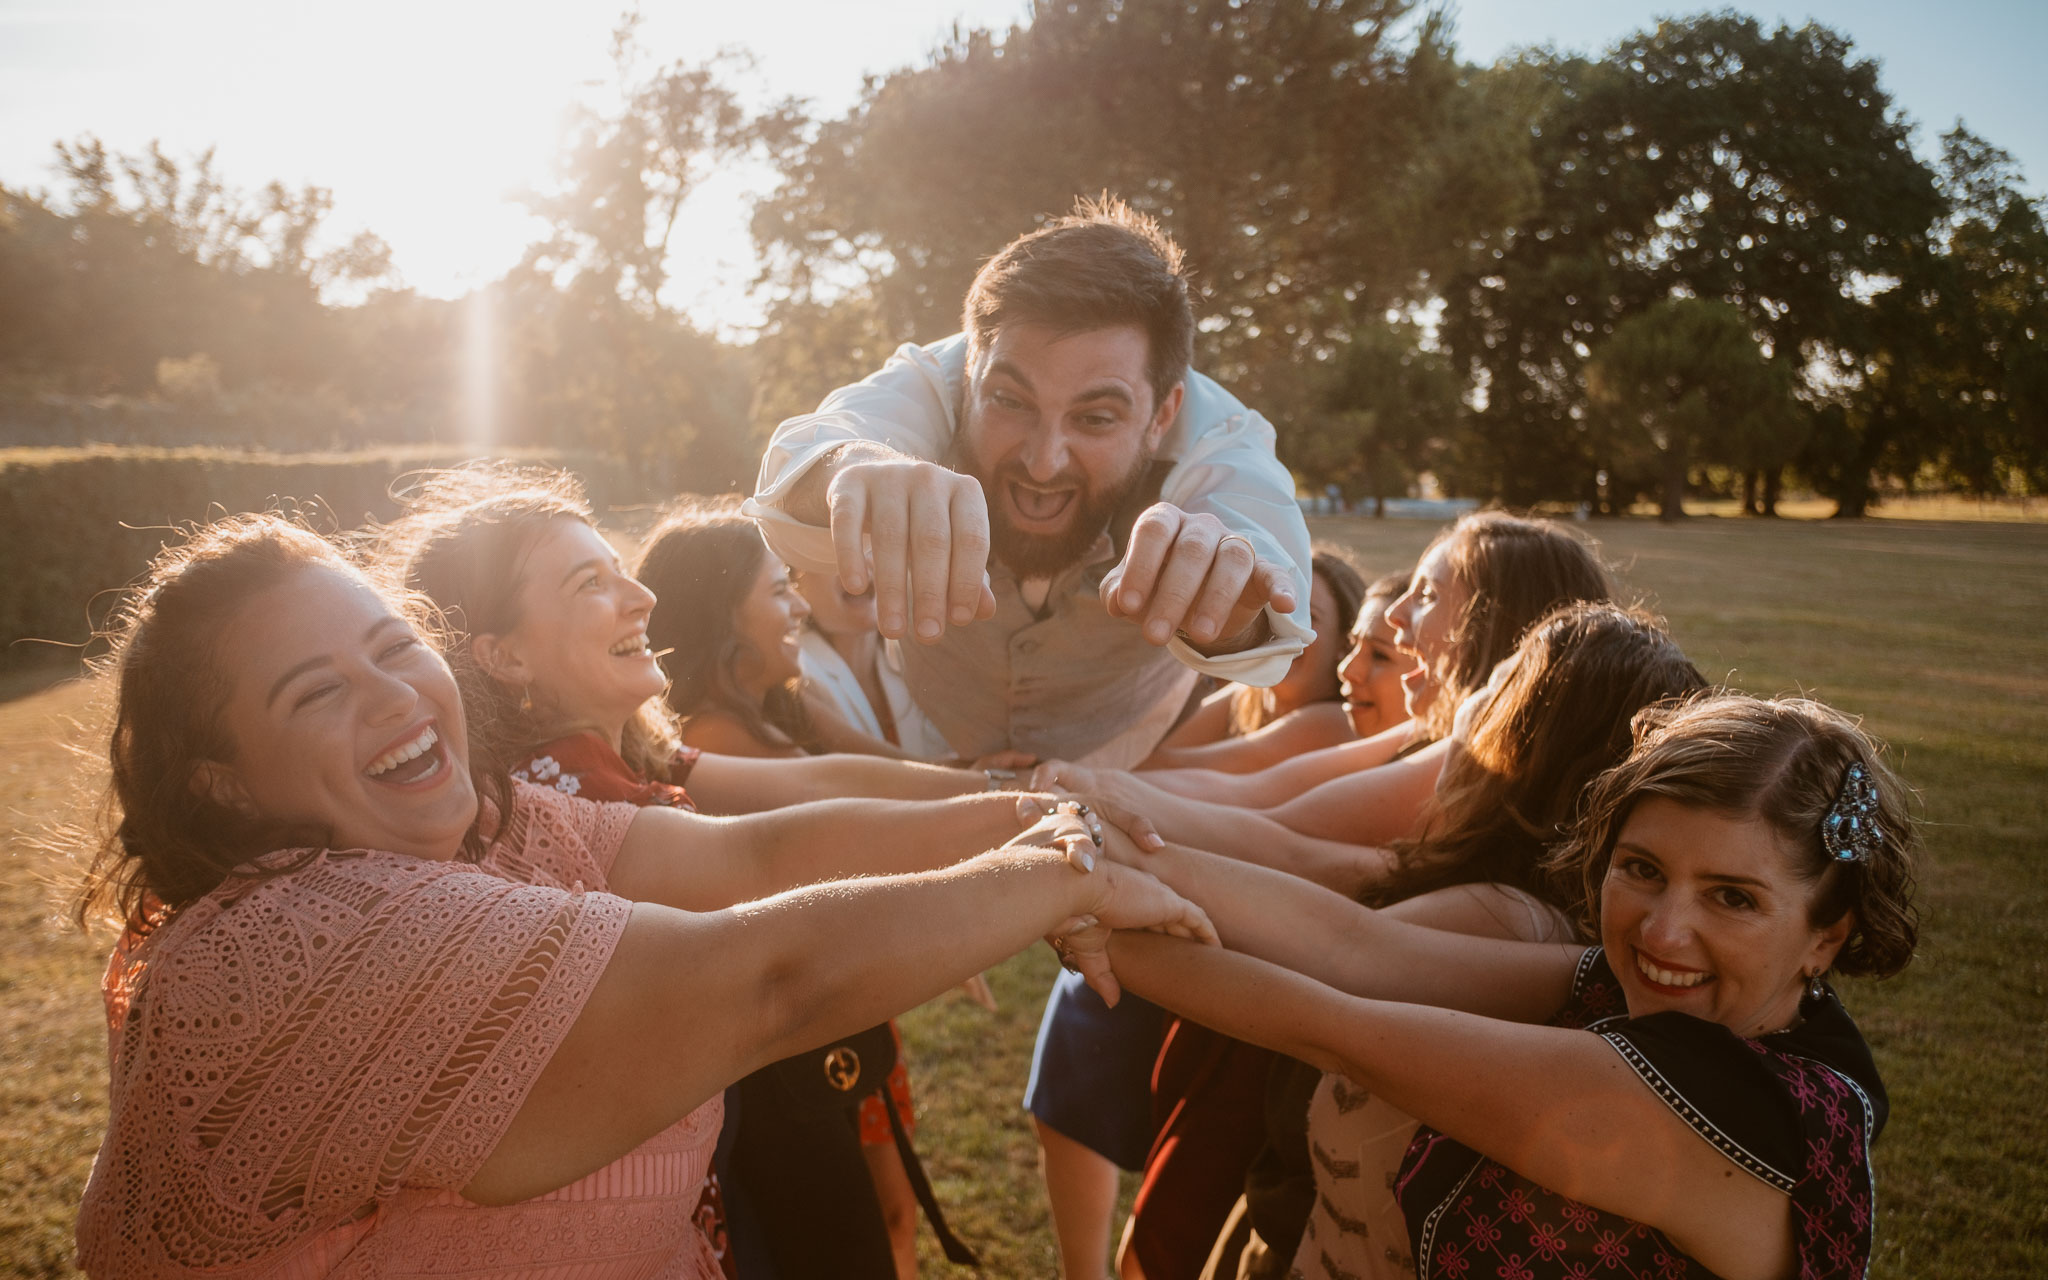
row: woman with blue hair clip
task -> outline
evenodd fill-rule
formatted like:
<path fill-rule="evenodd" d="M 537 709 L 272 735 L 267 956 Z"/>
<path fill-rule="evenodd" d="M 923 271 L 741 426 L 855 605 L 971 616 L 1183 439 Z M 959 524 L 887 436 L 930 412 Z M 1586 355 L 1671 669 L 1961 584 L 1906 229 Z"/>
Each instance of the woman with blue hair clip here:
<path fill-rule="evenodd" d="M 1212 954 L 1118 934 L 1110 951 L 1124 985 L 1182 1015 L 1346 1075 L 1360 1095 L 1383 1100 L 1421 1120 L 1395 1181 L 1415 1275 L 1424 1279 L 1500 1273 L 1545 1280 L 1586 1274 L 1859 1277 L 1867 1272 L 1876 1214 L 1869 1148 L 1887 1118 L 1886 1092 L 1867 1048 L 1827 975 L 1889 977 L 1909 963 L 1918 927 L 1912 902 L 1915 835 L 1903 788 L 1858 724 L 1817 702 L 1722 695 L 1640 715 L 1633 754 L 1596 781 L 1550 867 L 1576 893 L 1589 946 L 1510 942 L 1416 928 L 1328 895 L 1314 916 L 1230 909 L 1224 896 L 1207 897 L 1229 951 Z"/>

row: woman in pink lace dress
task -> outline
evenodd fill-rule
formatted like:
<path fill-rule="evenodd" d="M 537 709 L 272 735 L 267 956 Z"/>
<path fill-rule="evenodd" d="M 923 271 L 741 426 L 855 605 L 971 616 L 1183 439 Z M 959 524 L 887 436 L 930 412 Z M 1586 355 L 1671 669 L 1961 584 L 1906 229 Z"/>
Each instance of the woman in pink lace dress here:
<path fill-rule="evenodd" d="M 225 520 L 164 555 L 128 604 L 116 653 L 110 821 L 80 912 L 109 908 L 127 924 L 106 977 L 112 1115 L 78 1220 L 80 1263 L 90 1275 L 715 1277 L 716 1267 L 692 1218 L 725 1084 L 763 1063 L 867 1025 L 940 992 L 1045 933 L 1079 929 L 1066 954 L 1113 992 L 1096 921 L 1208 935 L 1202 914 L 1148 878 L 1095 862 L 1085 817 L 1063 811 L 999 848 L 945 870 L 823 885 L 747 902 L 807 876 L 820 829 L 800 824 L 735 836 L 735 824 L 664 808 L 587 802 L 470 768 L 463 708 L 447 666 L 398 605 L 317 537 L 272 516 Z M 747 905 L 697 911 L 707 896 Z"/>

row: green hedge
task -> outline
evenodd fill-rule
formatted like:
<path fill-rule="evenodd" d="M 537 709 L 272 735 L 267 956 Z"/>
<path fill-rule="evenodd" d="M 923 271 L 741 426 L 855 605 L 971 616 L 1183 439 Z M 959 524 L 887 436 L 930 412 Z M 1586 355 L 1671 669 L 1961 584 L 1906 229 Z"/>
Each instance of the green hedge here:
<path fill-rule="evenodd" d="M 41 641 L 80 645 L 107 616 L 122 587 L 134 579 L 181 525 L 226 513 L 259 510 L 292 503 L 341 529 L 395 514 L 387 490 L 395 478 L 411 470 L 454 464 L 475 456 L 475 452 L 421 445 L 349 453 L 273 454 L 206 448 L 171 449 L 103 447 L 0 450 L 0 548 L 6 563 L 0 575 L 0 668 L 62 659 L 66 651 Z M 520 453 L 519 459 L 568 466 L 584 477 L 599 508 L 655 498 L 624 462 L 598 455 Z"/>

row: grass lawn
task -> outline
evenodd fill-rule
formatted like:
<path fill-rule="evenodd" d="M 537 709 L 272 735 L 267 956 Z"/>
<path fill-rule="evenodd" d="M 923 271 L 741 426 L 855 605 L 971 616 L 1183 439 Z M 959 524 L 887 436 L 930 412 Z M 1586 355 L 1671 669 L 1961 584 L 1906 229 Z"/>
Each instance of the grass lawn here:
<path fill-rule="evenodd" d="M 1866 717 L 1923 795 L 1929 854 L 1922 881 L 1923 934 L 1919 960 L 1899 980 L 1849 984 L 1844 995 L 1871 1040 L 1890 1087 L 1894 1119 L 1877 1146 L 1880 1198 L 1878 1277 L 2048 1276 L 2048 872 L 2036 860 L 2048 822 L 2048 525 L 1879 520 L 1840 524 L 1705 519 L 1674 527 L 1634 521 L 1590 525 L 1630 591 L 1664 614 L 1703 672 L 1754 693 L 1807 692 Z M 104 1043 L 95 988 L 105 946 L 55 929 L 46 886 L 64 870 L 21 840 L 48 832 L 76 768 L 63 749 L 84 694 L 62 685 L 0 704 L 0 940 L 0 1275 L 68 1275 L 70 1224 L 103 1120 Z M 1035 947 L 991 975 L 1003 1008 L 994 1017 L 951 995 L 904 1018 L 920 1118 L 920 1149 L 958 1232 L 982 1252 L 992 1276 L 1045 1276 L 1056 1270 L 1028 1124 L 1018 1105 L 1052 957 Z M 1331 517 L 1310 522 L 1318 537 L 1348 549 L 1370 576 L 1408 564 L 1434 530 L 1420 523 Z M 927 1275 L 945 1268 L 927 1248 Z"/>

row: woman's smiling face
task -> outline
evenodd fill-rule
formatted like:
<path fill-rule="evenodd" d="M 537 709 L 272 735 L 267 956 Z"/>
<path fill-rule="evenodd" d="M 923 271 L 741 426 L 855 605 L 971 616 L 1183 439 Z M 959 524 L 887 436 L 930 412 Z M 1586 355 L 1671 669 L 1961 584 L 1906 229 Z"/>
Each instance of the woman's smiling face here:
<path fill-rule="evenodd" d="M 1350 649 L 1339 668 L 1340 690 L 1354 732 L 1360 737 L 1370 737 L 1407 719 L 1402 678 L 1414 665 L 1414 658 L 1396 648 L 1394 632 L 1386 617 L 1390 598 L 1372 597 L 1365 602 L 1352 633 Z"/>
<path fill-rule="evenodd" d="M 221 803 L 273 823 L 326 829 L 333 847 L 377 849 L 437 860 L 454 857 L 477 812 L 460 697 L 447 664 L 362 576 L 337 565 L 310 565 L 248 602 L 220 634 L 217 658 L 231 685 L 222 722 L 234 747 L 232 760 L 202 764 L 194 782 Z"/>
<path fill-rule="evenodd" d="M 643 703 L 662 692 L 666 679 L 647 642 L 647 622 L 656 597 L 622 568 L 615 552 L 599 532 L 578 518 L 560 517 L 550 520 L 519 564 L 518 625 L 503 636 L 478 638 L 475 652 L 503 684 L 526 692 L 554 729 L 589 728 L 615 736 Z"/>
<path fill-rule="evenodd" d="M 740 645 L 733 676 L 741 688 L 754 695 L 765 696 L 768 690 L 799 677 L 802 627 L 811 612 L 808 603 L 792 583 L 787 566 L 770 555 L 765 558 L 750 590 L 735 609 L 733 628 Z"/>
<path fill-rule="evenodd" d="M 1651 796 L 1637 803 L 1620 830 L 1601 892 L 1601 940 L 1624 991 L 1631 1017 L 1672 1009 L 1721 1024 L 1748 1038 L 1792 1026 L 1808 976 L 1827 971 L 1854 922 L 1849 915 L 1828 926 L 1815 926 L 1809 912 L 1816 885 L 1795 873 L 1798 853 L 1773 825 L 1755 816 L 1738 817 Z"/>
<path fill-rule="evenodd" d="M 1449 542 L 1440 542 L 1429 550 L 1419 562 L 1406 592 L 1388 609 L 1387 618 L 1394 628 L 1396 646 L 1416 659 L 1416 665 L 1400 678 L 1407 715 L 1418 718 L 1428 710 L 1438 691 L 1441 668 L 1448 659 L 1470 600 L 1470 590 L 1457 576 L 1451 563 Z"/>

